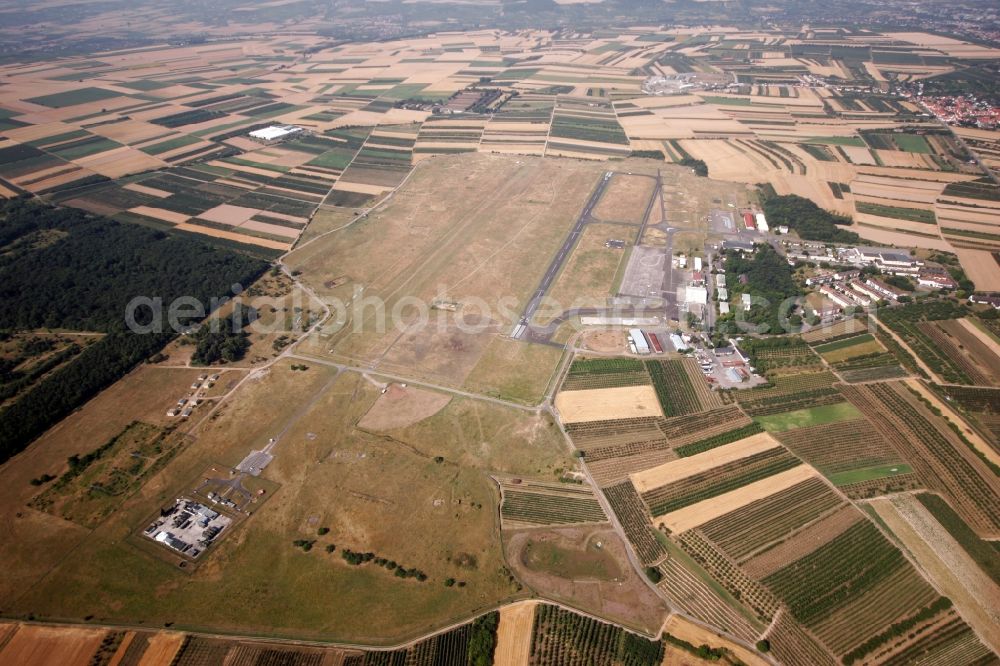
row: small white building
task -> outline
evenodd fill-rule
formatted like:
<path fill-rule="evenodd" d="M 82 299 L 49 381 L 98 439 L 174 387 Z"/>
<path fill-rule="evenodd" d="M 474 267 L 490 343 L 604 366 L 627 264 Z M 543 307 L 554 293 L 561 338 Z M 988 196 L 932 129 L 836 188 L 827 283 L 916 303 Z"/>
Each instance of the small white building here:
<path fill-rule="evenodd" d="M 292 125 L 273 125 L 264 128 L 252 131 L 249 134 L 250 138 L 265 143 L 271 143 L 279 141 L 300 133 L 304 131 L 304 128 Z"/>
<path fill-rule="evenodd" d="M 702 257 L 694 257 L 693 261 L 694 263 L 694 272 L 702 272 Z"/>

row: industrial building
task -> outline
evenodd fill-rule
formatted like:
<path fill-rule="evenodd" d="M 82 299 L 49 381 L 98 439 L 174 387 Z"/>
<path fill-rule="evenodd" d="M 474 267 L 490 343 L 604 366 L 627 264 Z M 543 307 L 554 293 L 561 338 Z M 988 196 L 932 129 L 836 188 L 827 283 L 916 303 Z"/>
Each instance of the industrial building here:
<path fill-rule="evenodd" d="M 922 274 L 918 276 L 918 285 L 938 289 L 955 289 L 959 286 L 955 280 L 948 276 L 942 275 Z"/>
<path fill-rule="evenodd" d="M 188 498 L 178 498 L 173 506 L 161 511 L 159 517 L 144 530 L 144 536 L 178 553 L 196 559 L 232 522 L 231 518 Z"/>
<path fill-rule="evenodd" d="M 690 285 L 685 288 L 685 302 L 689 304 L 698 304 L 703 305 L 707 304 L 708 293 L 706 287 L 702 286 L 694 286 Z"/>

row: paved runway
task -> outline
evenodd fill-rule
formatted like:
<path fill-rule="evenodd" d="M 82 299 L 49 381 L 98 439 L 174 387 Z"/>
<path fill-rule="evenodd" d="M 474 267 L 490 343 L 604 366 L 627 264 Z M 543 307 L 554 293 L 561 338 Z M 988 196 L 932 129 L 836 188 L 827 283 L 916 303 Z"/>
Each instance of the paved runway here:
<path fill-rule="evenodd" d="M 580 237 L 586 224 L 591 221 L 591 214 L 604 192 L 614 173 L 609 171 L 605 173 L 595 188 L 578 218 L 572 230 L 568 235 L 559 251 L 552 260 L 536 290 L 522 313 L 520 324 L 524 326 L 519 337 L 525 337 L 528 325 L 541 303 L 545 295 L 558 275 L 563 264 L 566 260 Z"/>

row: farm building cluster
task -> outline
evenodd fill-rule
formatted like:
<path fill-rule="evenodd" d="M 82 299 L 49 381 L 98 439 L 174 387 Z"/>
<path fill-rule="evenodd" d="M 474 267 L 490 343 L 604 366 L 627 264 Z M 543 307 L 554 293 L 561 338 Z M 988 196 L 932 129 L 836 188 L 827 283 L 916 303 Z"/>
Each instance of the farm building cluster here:
<path fill-rule="evenodd" d="M 216 373 L 211 375 L 205 374 L 200 375 L 190 386 L 190 392 L 177 400 L 176 404 L 167 411 L 167 416 L 172 417 L 178 417 L 184 419 L 190 417 L 196 407 L 204 401 L 208 390 L 212 388 L 221 375 Z"/>

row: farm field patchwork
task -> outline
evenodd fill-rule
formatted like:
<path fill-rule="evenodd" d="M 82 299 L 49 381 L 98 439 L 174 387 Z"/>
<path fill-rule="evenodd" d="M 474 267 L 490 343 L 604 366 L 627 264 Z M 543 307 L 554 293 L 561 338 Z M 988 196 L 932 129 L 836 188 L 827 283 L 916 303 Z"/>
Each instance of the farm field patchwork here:
<path fill-rule="evenodd" d="M 516 24 L 522 7 L 458 7 L 449 23 L 413 21 L 404 38 L 391 18 L 368 37 L 370 7 L 308 17 L 310 31 L 294 28 L 299 5 L 283 1 L 230 11 L 191 41 L 105 42 L 95 12 L 112 29 L 125 21 L 82 3 L 79 33 L 115 51 L 0 63 L 0 197 L 29 196 L 158 231 L 157 238 L 187 237 L 278 262 L 242 294 L 271 298 L 257 313 L 261 324 L 284 324 L 283 333 L 251 333 L 242 360 L 223 355 L 201 368 L 203 330 L 184 333 L 89 401 L 0 468 L 1 578 L 0 662 L 35 664 L 320 664 L 417 666 L 491 663 L 541 666 L 648 665 L 689 662 L 819 664 L 995 664 L 1000 521 L 1000 325 L 988 305 L 965 297 L 1000 288 L 1000 188 L 983 174 L 1000 165 L 996 133 L 941 125 L 914 92 L 977 69 L 1000 51 L 954 38 L 862 28 L 696 25 L 697 2 L 677 5 L 687 27 L 462 29 L 472 12 L 499 12 Z M 908 297 L 859 315 L 802 311 L 802 335 L 739 334 L 711 355 L 713 314 L 676 306 L 689 279 L 723 286 L 713 254 L 722 238 L 774 242 L 739 221 L 770 194 L 799 194 L 843 219 L 866 243 L 895 245 L 956 277 L 961 288 L 940 294 L 899 275 Z M 22 396 L 101 337 L 31 329 L 0 333 L 0 408 Z M 224 539 L 202 531 L 197 560 L 174 535 L 202 529 L 164 521 L 182 497 L 230 517 Z M 693 322 L 707 325 L 689 353 L 630 354 L 624 333 L 632 326 L 687 335 Z M 781 268 L 799 286 L 843 257 L 809 249 L 808 261 Z M 662 291 L 667 302 L 644 324 L 638 302 Z M 632 280 L 645 257 L 663 260 L 663 273 Z M 42 230 L 25 244 L 58 247 L 62 236 Z M 706 262 L 700 277 L 680 268 L 679 255 Z M 730 286 L 770 277 L 727 270 Z M 757 370 L 744 384 L 717 366 Z M 614 3 L 571 10 L 619 14 Z M 292 126 L 276 141 L 256 130 Z M 406 17 L 439 9 L 410 2 Z M 536 296 L 559 304 L 533 311 Z"/>

